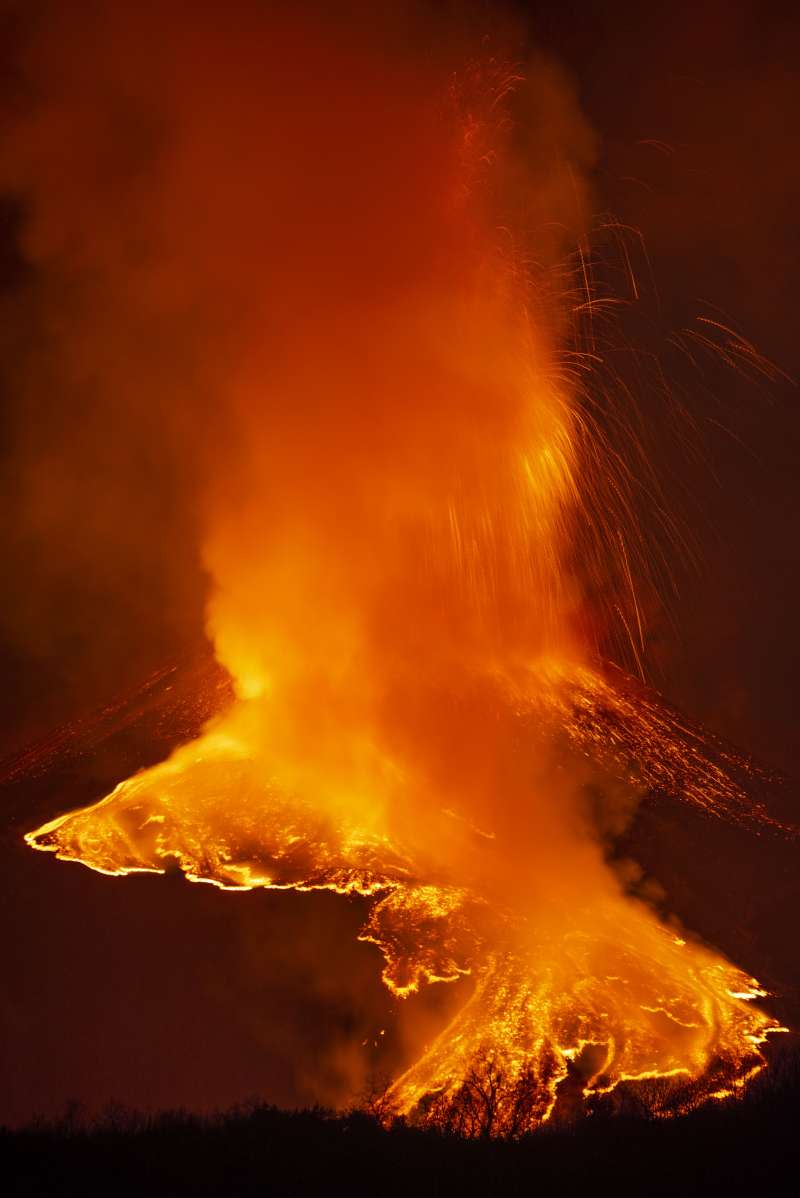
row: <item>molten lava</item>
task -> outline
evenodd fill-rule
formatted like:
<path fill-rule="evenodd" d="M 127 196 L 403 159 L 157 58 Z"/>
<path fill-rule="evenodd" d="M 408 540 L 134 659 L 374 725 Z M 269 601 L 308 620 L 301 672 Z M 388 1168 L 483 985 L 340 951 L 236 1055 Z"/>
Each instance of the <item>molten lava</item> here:
<path fill-rule="evenodd" d="M 591 752 L 601 721 L 618 761 L 639 750 L 638 769 L 680 789 L 683 772 L 705 783 L 701 801 L 725 815 L 738 786 L 712 762 L 698 770 L 697 746 L 665 733 L 669 712 L 657 723 L 619 695 L 585 666 L 571 675 L 531 679 L 532 716 L 519 713 L 518 696 L 491 679 L 484 682 L 482 719 L 464 716 L 450 731 L 456 743 L 485 729 L 479 754 L 490 753 L 502 770 L 491 793 L 498 817 L 480 828 L 452 806 L 405 795 L 401 778 L 383 766 L 387 781 L 373 805 L 286 791 L 276 777 L 274 759 L 259 755 L 252 728 L 254 700 L 243 700 L 165 762 L 124 781 L 100 804 L 58 818 L 27 837 L 30 844 L 105 873 L 162 872 L 174 860 L 189 879 L 229 890 L 272 887 L 357 893 L 375 900 L 361 938 L 377 945 L 385 958 L 384 983 L 401 999 L 425 984 L 472 976 L 475 990 L 454 1019 L 389 1091 L 392 1110 L 464 1130 L 485 1131 L 486 1110 L 475 1111 L 470 1089 L 490 1070 L 497 1090 L 491 1130 L 499 1134 L 528 1130 L 549 1117 L 571 1065 L 576 1061 L 586 1102 L 624 1083 L 664 1078 L 665 1086 L 649 1096 L 652 1110 L 675 1111 L 706 1098 L 731 1095 L 765 1064 L 759 1048 L 777 1023 L 750 1001 L 764 993 L 756 982 L 711 950 L 680 936 L 642 903 L 624 894 L 588 828 L 578 822 L 576 791 L 589 772 L 577 756 L 551 746 L 566 734 Z M 592 736 L 580 726 L 593 716 Z"/>
<path fill-rule="evenodd" d="M 681 935 L 628 893 L 604 858 L 601 822 L 587 795 L 631 811 L 642 793 L 667 782 L 688 801 L 726 816 L 759 822 L 731 771 L 710 757 L 666 707 L 611 680 L 598 664 L 586 578 L 607 566 L 635 598 L 626 472 L 609 452 L 578 391 L 566 347 L 572 302 L 548 247 L 554 220 L 511 236 L 503 195 L 519 186 L 518 147 L 506 105 L 523 84 L 518 72 L 490 59 L 427 91 L 404 60 L 388 74 L 334 58 L 340 106 L 282 90 L 281 105 L 295 105 L 292 150 L 284 165 L 302 180 L 302 205 L 293 222 L 292 178 L 273 180 L 280 217 L 270 266 L 248 311 L 248 336 L 226 382 L 232 457 L 207 486 L 205 561 L 214 582 L 207 623 L 218 657 L 234 677 L 237 699 L 167 760 L 124 781 L 102 801 L 54 820 L 26 837 L 30 845 L 113 876 L 178 866 L 189 879 L 226 889 L 317 888 L 369 896 L 373 907 L 361 936 L 381 949 L 385 983 L 397 996 L 469 975 L 473 992 L 452 1021 L 389 1090 L 393 1110 L 463 1130 L 510 1134 L 538 1126 L 556 1110 L 562 1083 L 576 1077 L 586 1105 L 625 1084 L 664 1083 L 649 1105 L 660 1112 L 736 1091 L 764 1063 L 759 1048 L 777 1023 L 755 1005 L 759 984 L 709 948 Z M 165 211 L 204 141 L 188 138 L 179 148 Z M 265 157 L 288 142 L 273 109 L 265 113 Z M 177 240 L 201 289 L 202 242 Z M 231 267 L 216 247 L 206 283 L 226 287 Z M 213 113 L 207 136 L 232 153 L 224 136 L 224 114 Z M 253 196 L 233 188 L 228 198 L 252 217 Z M 330 204 L 314 209 L 307 194 L 325 185 Z M 562 197 L 562 178 L 554 166 L 547 201 Z M 347 223 L 355 199 L 365 218 L 356 232 Z M 476 1114 L 487 1085 L 492 1086 L 491 1114 Z M 325 46 L 303 50 L 319 73 Z M 547 73 L 534 104 L 547 105 Z"/>

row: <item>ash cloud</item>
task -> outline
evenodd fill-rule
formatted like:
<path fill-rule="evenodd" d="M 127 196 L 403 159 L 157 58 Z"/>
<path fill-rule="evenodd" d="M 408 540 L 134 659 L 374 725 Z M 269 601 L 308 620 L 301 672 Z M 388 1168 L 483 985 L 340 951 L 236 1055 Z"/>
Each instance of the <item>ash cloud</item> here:
<path fill-rule="evenodd" d="M 370 422 L 371 397 L 386 385 L 386 362 L 370 352 L 375 329 L 356 334 L 347 326 L 355 307 L 402 294 L 423 261 L 434 275 L 453 249 L 441 209 L 448 165 L 439 122 L 449 79 L 466 63 L 485 58 L 487 27 L 499 61 L 516 56 L 522 29 L 509 15 L 418 4 L 293 5 L 240 0 L 223 14 L 217 4 L 114 4 L 98 2 L 76 8 L 68 3 L 5 4 L 7 71 L 0 185 L 14 203 L 16 272 L 3 304 L 7 442 L 5 551 L 9 581 L 1 632 L 12 653 L 37 664 L 41 716 L 105 698 L 109 674 L 125 685 L 138 671 L 199 639 L 207 583 L 199 549 L 208 529 L 209 495 L 231 492 L 260 441 L 278 490 L 302 486 L 302 472 L 317 469 L 336 420 Z M 531 255 L 547 267 L 582 230 L 587 216 L 583 175 L 594 154 L 591 136 L 557 67 L 539 62 L 517 107 L 528 109 L 523 141 L 488 203 L 498 204 L 495 220 L 523 217 L 521 227 L 537 229 Z M 351 396 L 323 394 L 348 336 L 365 366 Z M 446 432 L 427 425 L 428 454 L 448 456 Z M 371 431 L 376 454 L 398 432 L 387 425 Z M 398 362 L 390 409 L 399 414 L 403 364 Z M 263 444 L 266 436 L 284 442 L 278 453 Z"/>
<path fill-rule="evenodd" d="M 6 122 L 0 182 L 21 204 L 19 250 L 26 272 L 18 291 L 11 438 L 20 524 L 14 545 L 31 604 L 5 613 L 8 640 L 58 654 L 52 629 L 69 630 L 65 671 L 80 663 L 96 690 L 127 665 L 132 637 L 142 636 L 153 654 L 199 629 L 205 570 L 214 578 L 208 628 L 245 691 L 275 667 L 295 706 L 282 732 L 298 762 L 320 754 L 334 777 L 341 711 L 327 727 L 321 709 L 356 657 L 367 681 L 346 716 L 376 706 L 375 679 L 393 671 L 392 692 L 376 696 L 398 747 L 418 738 L 419 705 L 403 671 L 426 652 L 446 672 L 464 643 L 503 652 L 508 628 L 535 652 L 547 642 L 522 611 L 532 594 L 540 604 L 546 587 L 534 570 L 521 590 L 503 513 L 511 495 L 501 469 L 520 429 L 526 391 L 515 380 L 524 336 L 536 385 L 553 382 L 564 318 L 557 300 L 559 263 L 586 229 L 595 142 L 563 72 L 541 59 L 529 63 L 529 84 L 516 86 L 514 134 L 499 104 L 516 32 L 498 25 L 495 55 L 461 17 L 405 5 L 348 6 L 333 19 L 324 5 L 120 5 L 97 2 L 76 16 L 72 5 L 43 5 L 25 18 L 13 115 Z M 381 539 L 388 524 L 413 533 L 453 498 L 460 530 L 493 559 L 493 589 L 471 579 L 450 607 L 426 578 L 398 602 L 393 574 L 407 564 L 403 548 L 386 557 Z M 467 751 L 448 787 L 463 783 L 471 817 L 492 818 L 491 787 L 504 781 L 484 752 Z M 524 841 L 578 842 L 577 864 L 600 859 L 589 836 L 539 802 Z M 455 750 L 447 728 L 431 727 L 422 753 L 443 782 Z M 504 318 L 533 275 L 540 285 L 526 324 L 508 333 Z M 545 405 L 532 430 L 534 449 L 548 444 L 565 412 Z M 478 514 L 457 508 L 460 485 L 486 490 Z M 459 728 L 479 738 L 487 716 L 483 697 Z M 528 794 L 517 778 L 502 818 L 513 822 Z M 429 574 L 447 583 L 456 571 L 452 546 Z M 435 672 L 426 702 L 435 708 L 442 679 Z M 538 851 L 541 889 L 554 872 Z M 23 333 L 36 330 L 35 349 L 25 353 Z M 530 519 L 548 522 L 551 514 L 534 506 Z M 507 152 L 495 170 L 496 144 Z"/>

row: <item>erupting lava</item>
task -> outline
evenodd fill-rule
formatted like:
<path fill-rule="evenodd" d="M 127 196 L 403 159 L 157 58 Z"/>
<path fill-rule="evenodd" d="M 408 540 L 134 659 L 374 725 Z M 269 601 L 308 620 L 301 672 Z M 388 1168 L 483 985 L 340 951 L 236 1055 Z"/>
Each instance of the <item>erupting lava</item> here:
<path fill-rule="evenodd" d="M 173 859 L 189 878 L 232 891 L 260 886 L 357 893 L 375 898 L 362 938 L 378 945 L 385 957 L 384 982 L 400 998 L 424 985 L 472 974 L 475 990 L 455 1018 L 389 1092 L 392 1110 L 474 1133 L 518 1134 L 549 1118 L 570 1067 L 576 1071 L 587 1103 L 624 1082 L 665 1080 L 647 1094 L 651 1109 L 669 1113 L 706 1098 L 732 1095 L 764 1062 L 758 1048 L 777 1024 L 750 1001 L 764 993 L 753 980 L 713 951 L 678 935 L 642 903 L 624 895 L 588 828 L 580 827 L 576 797 L 583 779 L 599 776 L 556 742 L 565 734 L 591 753 L 601 725 L 608 737 L 610 711 L 618 761 L 638 750 L 640 772 L 680 787 L 683 770 L 692 770 L 706 803 L 738 818 L 734 797 L 746 802 L 733 780 L 672 730 L 667 710 L 659 713 L 671 736 L 645 718 L 596 674 L 576 666 L 574 673 L 531 675 L 528 709 L 496 678 L 473 679 L 472 711 L 459 713 L 452 695 L 436 697 L 452 722 L 440 748 L 442 768 L 450 765 L 467 793 L 470 783 L 458 750 L 462 735 L 493 768 L 491 790 L 481 796 L 496 815 L 481 828 L 469 822 L 470 799 L 442 808 L 439 788 L 415 796 L 409 769 L 384 761 L 362 803 L 284 789 L 271 753 L 260 751 L 258 700 L 242 700 L 168 760 L 124 782 L 101 803 L 56 819 L 28 837 L 31 845 L 115 876 L 137 871 L 162 872 Z M 604 716 L 587 736 L 580 724 Z M 485 1087 L 494 1085 L 493 1106 L 487 1108 Z"/>
<path fill-rule="evenodd" d="M 643 1085 L 652 1110 L 666 1112 L 734 1092 L 764 1063 L 759 1048 L 777 1023 L 753 1004 L 759 985 L 708 947 L 679 936 L 644 903 L 628 895 L 604 857 L 601 836 L 644 792 L 667 781 L 687 800 L 730 818 L 760 821 L 724 762 L 713 761 L 670 711 L 600 668 L 586 597 L 587 573 L 624 574 L 628 599 L 633 592 L 628 469 L 609 452 L 574 379 L 592 363 L 564 350 L 571 309 L 591 302 L 558 289 L 551 204 L 583 202 L 574 174 L 538 164 L 522 179 L 518 139 L 506 107 L 524 81 L 494 58 L 432 83 L 404 59 L 380 69 L 324 45 L 303 45 L 306 75 L 326 80 L 320 94 L 301 94 L 274 70 L 280 113 L 253 99 L 263 80 L 244 65 L 237 119 L 255 110 L 263 159 L 284 153 L 289 181 L 256 169 L 255 190 L 269 176 L 276 219 L 254 252 L 263 276 L 242 286 L 226 257 L 176 226 L 173 253 L 197 287 L 226 288 L 246 308 L 225 386 L 231 461 L 208 485 L 205 561 L 214 583 L 207 624 L 219 658 L 235 680 L 237 700 L 166 761 L 131 777 L 96 805 L 62 816 L 27 836 L 30 845 L 111 875 L 179 866 L 189 879 L 227 888 L 320 888 L 372 897 L 364 936 L 385 956 L 384 982 L 398 996 L 469 974 L 474 989 L 457 1016 L 389 1091 L 393 1110 L 463 1130 L 510 1134 L 538 1126 L 557 1108 L 562 1084 L 574 1078 L 587 1105 L 625 1083 Z M 195 89 L 196 136 L 175 141 L 164 212 L 192 176 L 195 155 L 239 153 L 221 114 Z M 531 70 L 533 125 L 573 121 L 586 158 L 588 137 L 548 67 Z M 255 216 L 248 185 L 225 193 L 223 231 Z M 530 224 L 512 237 L 509 193 Z M 531 138 L 526 154 L 542 154 L 547 138 Z"/>

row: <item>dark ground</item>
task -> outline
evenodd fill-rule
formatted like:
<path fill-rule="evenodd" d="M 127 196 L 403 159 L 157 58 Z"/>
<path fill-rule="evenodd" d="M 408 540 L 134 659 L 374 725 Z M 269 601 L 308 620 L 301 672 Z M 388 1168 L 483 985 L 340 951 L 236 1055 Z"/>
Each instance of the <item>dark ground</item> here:
<path fill-rule="evenodd" d="M 649 1120 L 635 1115 L 595 1116 L 574 1126 L 541 1132 L 517 1142 L 469 1141 L 399 1126 L 385 1132 L 368 1115 L 352 1114 L 335 1117 L 321 1110 L 287 1112 L 254 1103 L 205 1119 L 178 1111 L 147 1118 L 113 1108 L 88 1128 L 73 1111 L 62 1122 L 36 1124 L 14 1132 L 0 1131 L 0 1169 L 9 1195 L 169 1195 L 430 1195 L 599 1194 L 634 1195 L 766 1195 L 795 1192 L 800 1153 L 797 1136 L 800 1090 L 800 1059 L 791 1051 L 738 1102 L 705 1107 L 681 1119 Z"/>

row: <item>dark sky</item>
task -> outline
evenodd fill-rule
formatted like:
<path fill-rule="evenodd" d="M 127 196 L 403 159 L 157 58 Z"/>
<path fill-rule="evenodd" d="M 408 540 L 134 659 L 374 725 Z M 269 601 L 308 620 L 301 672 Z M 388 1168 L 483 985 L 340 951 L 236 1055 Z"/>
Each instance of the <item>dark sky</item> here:
<path fill-rule="evenodd" d="M 680 594 L 671 604 L 674 626 L 656 624 L 650 651 L 660 686 L 677 705 L 770 764 L 800 776 L 795 674 L 800 650 L 797 611 L 800 588 L 800 419 L 797 389 L 787 381 L 755 383 L 709 358 L 696 370 L 669 338 L 675 331 L 696 326 L 697 313 L 721 313 L 789 376 L 800 377 L 800 347 L 794 291 L 799 263 L 797 213 L 800 209 L 800 20 L 779 4 L 563 2 L 523 7 L 536 44 L 559 58 L 575 82 L 582 106 L 599 139 L 599 161 L 592 180 L 595 209 L 641 231 L 651 271 L 640 311 L 630 318 L 629 339 L 658 355 L 692 414 L 697 432 L 690 453 L 665 442 L 662 470 L 701 550 L 698 569 L 677 569 Z M 22 849 L 18 836 L 26 821 L 15 792 L 15 819 L 0 847 L 0 1011 L 4 1086 L 0 1121 L 60 1110 L 71 1097 L 92 1104 L 115 1098 L 136 1105 L 223 1105 L 257 1092 L 282 1102 L 307 1101 L 313 1092 L 303 1071 L 318 1056 L 332 1076 L 348 1073 L 346 1044 L 375 1034 L 390 1005 L 379 987 L 376 950 L 353 942 L 363 913 L 356 905 L 292 895 L 226 896 L 171 880 L 132 878 L 117 883 Z M 13 455 L 6 454 L 0 474 L 4 507 L 0 535 L 6 571 L 0 626 L 0 659 L 4 672 L 0 745 L 9 752 L 79 711 L 102 701 L 200 637 L 203 580 L 190 546 L 179 563 L 185 583 L 182 627 L 158 599 L 159 574 L 142 545 L 131 556 L 124 601 L 106 563 L 83 553 L 76 533 L 75 570 L 48 571 L 39 545 L 20 537 L 14 506 L 19 497 Z M 358 978 L 365 999 L 352 1010 L 352 984 L 321 983 L 314 967 L 322 942 L 335 941 L 347 973 Z M 22 284 L 14 253 L 15 214 L 10 203 L 4 216 L 4 311 L 17 303 Z M 21 412 L 12 364 L 6 360 L 4 451 Z M 660 428 L 655 398 L 642 395 L 644 416 Z M 26 617 L 30 611 L 47 614 L 49 633 Z M 293 1061 L 293 1047 L 303 1041 L 302 1070 Z M 21 409 L 33 423 L 42 413 Z"/>
<path fill-rule="evenodd" d="M 798 378 L 797 316 L 793 292 L 798 260 L 797 198 L 800 185 L 797 124 L 799 24 L 781 5 L 707 3 L 667 5 L 567 4 L 540 18 L 564 62 L 572 69 L 583 105 L 603 141 L 596 183 L 598 206 L 642 230 L 660 303 L 650 314 L 656 339 L 691 325 L 699 311 L 733 324 L 791 377 Z M 670 485 L 677 500 L 688 494 L 701 550 L 700 570 L 684 574 L 674 616 L 679 634 L 664 645 L 662 687 L 684 708 L 773 764 L 795 773 L 800 770 L 794 679 L 799 641 L 796 614 L 800 557 L 798 530 L 800 421 L 796 388 L 786 382 L 757 389 L 731 372 L 695 372 L 677 357 L 667 357 L 667 367 L 698 421 L 700 461 L 679 464 Z"/>

